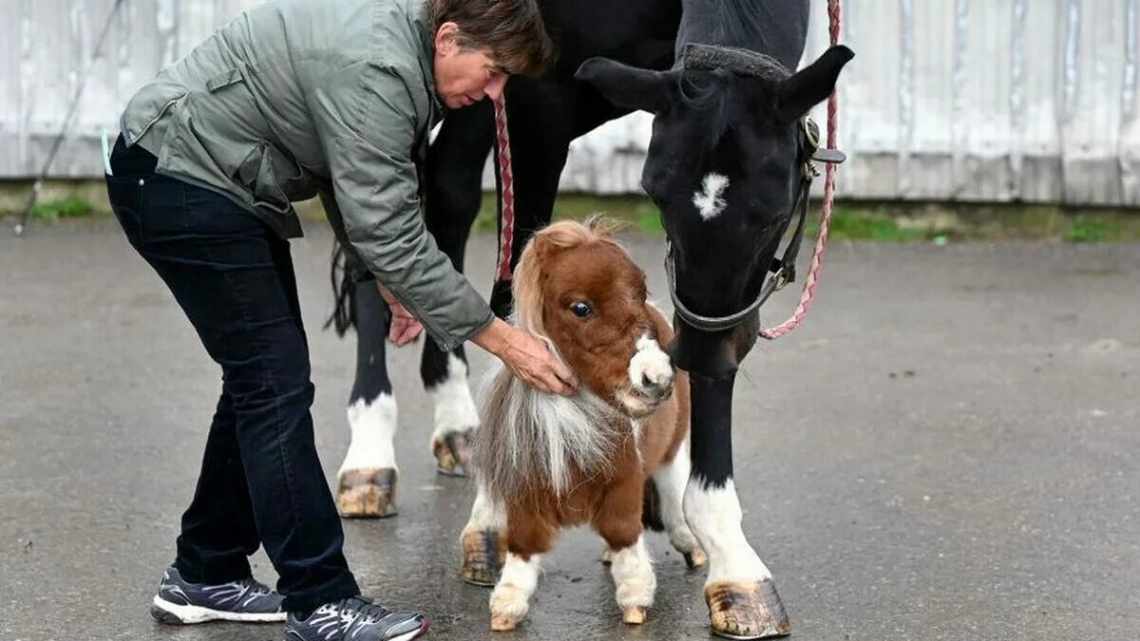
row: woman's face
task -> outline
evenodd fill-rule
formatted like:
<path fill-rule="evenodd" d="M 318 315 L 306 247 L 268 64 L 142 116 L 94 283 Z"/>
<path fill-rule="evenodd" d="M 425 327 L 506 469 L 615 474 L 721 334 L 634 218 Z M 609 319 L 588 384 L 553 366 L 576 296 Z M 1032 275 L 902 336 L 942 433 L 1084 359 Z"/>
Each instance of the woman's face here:
<path fill-rule="evenodd" d="M 435 35 L 434 71 L 436 92 L 448 108 L 456 109 L 468 106 L 486 97 L 496 99 L 502 94 L 508 75 L 492 61 L 490 50 L 468 49 L 461 48 L 456 40 L 457 28 L 455 23 L 447 22 L 440 26 Z"/>

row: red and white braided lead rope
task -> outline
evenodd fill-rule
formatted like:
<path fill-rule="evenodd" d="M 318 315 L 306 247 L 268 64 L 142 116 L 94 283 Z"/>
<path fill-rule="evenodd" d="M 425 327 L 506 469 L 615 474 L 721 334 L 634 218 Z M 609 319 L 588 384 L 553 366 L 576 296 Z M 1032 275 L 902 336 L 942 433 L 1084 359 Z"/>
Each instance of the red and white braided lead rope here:
<path fill-rule="evenodd" d="M 501 208 L 500 227 L 500 249 L 496 274 L 496 281 L 510 282 L 512 278 L 511 260 L 512 256 L 515 222 L 513 180 L 510 146 L 505 99 L 505 91 L 493 101 L 496 132 L 495 142 L 496 146 L 501 188 L 500 201 Z"/>
<path fill-rule="evenodd" d="M 836 180 L 835 175 L 837 167 L 836 163 L 826 163 L 823 201 L 821 208 L 821 219 L 819 233 L 811 261 L 799 302 L 791 317 L 775 327 L 760 330 L 759 335 L 763 338 L 771 340 L 786 335 L 798 327 L 804 320 L 810 307 L 817 288 L 828 238 Z M 827 107 L 827 149 L 837 149 L 838 105 L 837 92 L 833 91 L 828 100 Z M 830 42 L 833 47 L 839 43 L 841 16 L 840 0 L 828 0 Z"/>

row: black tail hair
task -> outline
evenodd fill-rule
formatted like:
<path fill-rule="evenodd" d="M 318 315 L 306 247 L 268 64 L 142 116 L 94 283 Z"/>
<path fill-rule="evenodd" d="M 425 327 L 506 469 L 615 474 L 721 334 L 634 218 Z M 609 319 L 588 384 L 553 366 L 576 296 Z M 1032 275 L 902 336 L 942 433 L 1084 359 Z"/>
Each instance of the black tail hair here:
<path fill-rule="evenodd" d="M 323 330 L 333 326 L 338 336 L 343 337 L 350 328 L 355 328 L 356 323 L 355 308 L 355 284 L 346 266 L 347 260 L 347 254 L 342 244 L 334 239 L 330 269 L 330 278 L 334 296 L 334 310 L 323 326 Z"/>

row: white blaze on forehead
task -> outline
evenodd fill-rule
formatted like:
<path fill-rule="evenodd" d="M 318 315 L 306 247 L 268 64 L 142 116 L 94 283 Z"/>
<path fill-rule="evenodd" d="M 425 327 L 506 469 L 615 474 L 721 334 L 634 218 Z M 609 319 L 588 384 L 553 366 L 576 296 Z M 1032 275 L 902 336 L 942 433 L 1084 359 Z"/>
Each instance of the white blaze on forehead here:
<path fill-rule="evenodd" d="M 673 370 L 669 356 L 661 349 L 657 341 L 644 334 L 636 343 L 637 351 L 630 361 L 629 370 L 630 381 L 635 389 L 644 388 L 646 380 L 659 387 L 666 387 L 671 383 L 673 376 Z"/>
<path fill-rule="evenodd" d="M 703 178 L 700 191 L 694 192 L 692 201 L 703 220 L 709 220 L 717 216 L 724 210 L 726 203 L 722 196 L 729 183 L 727 176 L 715 173 L 709 173 Z"/>

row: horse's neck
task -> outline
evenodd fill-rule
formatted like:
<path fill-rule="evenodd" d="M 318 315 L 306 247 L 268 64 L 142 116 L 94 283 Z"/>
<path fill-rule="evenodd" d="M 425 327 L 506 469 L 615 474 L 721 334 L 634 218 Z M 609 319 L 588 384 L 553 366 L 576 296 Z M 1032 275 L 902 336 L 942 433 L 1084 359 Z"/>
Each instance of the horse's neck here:
<path fill-rule="evenodd" d="M 685 45 L 695 43 L 744 48 L 769 55 L 777 59 L 788 69 L 796 70 L 806 42 L 808 15 L 808 0 L 682 0 L 683 11 L 675 49 L 678 61 Z"/>

